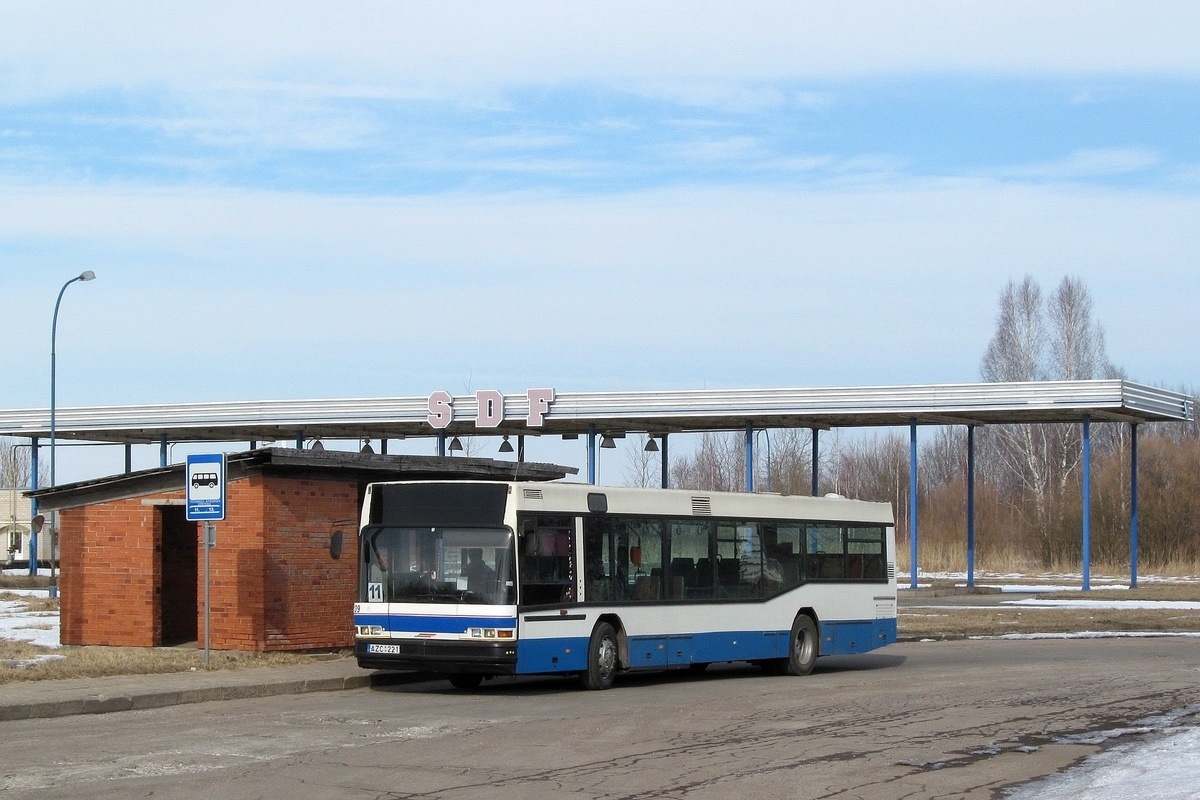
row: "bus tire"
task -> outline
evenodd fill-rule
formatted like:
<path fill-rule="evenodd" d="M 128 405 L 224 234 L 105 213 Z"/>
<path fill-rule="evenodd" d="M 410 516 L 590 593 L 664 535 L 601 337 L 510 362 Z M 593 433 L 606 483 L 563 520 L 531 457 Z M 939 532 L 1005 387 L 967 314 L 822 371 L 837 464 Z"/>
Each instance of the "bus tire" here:
<path fill-rule="evenodd" d="M 465 690 L 473 690 L 478 688 L 481 684 L 484 676 L 477 674 L 461 673 L 449 675 L 449 680 L 451 685 L 458 689 Z"/>
<path fill-rule="evenodd" d="M 816 622 L 806 614 L 801 614 L 794 620 L 789 641 L 789 654 L 785 662 L 784 674 L 795 676 L 801 676 L 810 674 L 814 667 L 816 659 L 819 653 L 819 635 Z"/>
<path fill-rule="evenodd" d="M 618 667 L 618 645 L 616 632 L 612 625 L 606 622 L 601 622 L 596 625 L 590 637 L 587 654 L 587 669 L 580 674 L 580 683 L 583 688 L 590 690 L 601 690 L 610 688 L 613 684 Z"/>

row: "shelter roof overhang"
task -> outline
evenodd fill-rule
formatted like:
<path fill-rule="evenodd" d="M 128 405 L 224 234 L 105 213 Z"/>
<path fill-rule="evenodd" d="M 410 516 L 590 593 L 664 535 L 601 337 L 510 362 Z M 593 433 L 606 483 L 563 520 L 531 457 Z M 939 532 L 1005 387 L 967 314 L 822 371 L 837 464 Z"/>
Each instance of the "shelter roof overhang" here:
<path fill-rule="evenodd" d="M 576 468 L 536 462 L 513 462 L 481 458 L 367 454 L 353 452 L 299 450 L 284 448 L 259 448 L 254 450 L 227 454 L 226 459 L 229 480 L 234 481 L 263 471 L 306 476 L 332 476 L 363 481 L 422 480 L 545 481 L 559 480 L 578 472 Z M 185 488 L 186 464 L 180 463 L 162 467 L 106 476 L 22 493 L 37 499 L 40 510 L 51 511 L 159 492 L 181 491 Z"/>
<path fill-rule="evenodd" d="M 529 424 L 531 400 L 527 394 L 504 395 L 502 420 L 492 427 L 476 426 L 480 408 L 476 395 L 453 396 L 454 419 L 444 430 L 448 435 L 585 434 L 593 425 L 598 433 L 648 432 L 652 434 L 765 428 L 792 427 L 829 428 L 959 424 L 1058 423 L 1091 420 L 1135 423 L 1194 420 L 1192 396 L 1122 380 L 1073 381 L 780 389 L 732 389 L 582 393 L 557 393 L 536 427 Z M 430 423 L 430 399 L 425 397 L 254 401 L 57 408 L 54 432 L 57 438 L 116 443 L 232 441 L 267 442 L 300 438 L 352 439 L 428 437 L 439 433 Z M 0 411 L 0 435 L 45 439 L 51 434 L 49 409 Z"/>

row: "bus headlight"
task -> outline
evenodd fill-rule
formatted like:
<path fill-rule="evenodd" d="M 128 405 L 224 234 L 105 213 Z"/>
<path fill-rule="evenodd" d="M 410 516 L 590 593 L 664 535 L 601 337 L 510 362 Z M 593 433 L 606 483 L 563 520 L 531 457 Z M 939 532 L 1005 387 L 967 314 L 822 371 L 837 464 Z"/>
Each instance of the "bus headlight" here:
<path fill-rule="evenodd" d="M 505 629 L 483 628 L 468 628 L 468 635 L 473 638 L 498 639 L 510 639 L 514 638 L 514 631 Z"/>
<path fill-rule="evenodd" d="M 380 625 L 358 625 L 356 628 L 358 636 L 373 637 L 380 637 L 385 635 L 384 628 Z"/>

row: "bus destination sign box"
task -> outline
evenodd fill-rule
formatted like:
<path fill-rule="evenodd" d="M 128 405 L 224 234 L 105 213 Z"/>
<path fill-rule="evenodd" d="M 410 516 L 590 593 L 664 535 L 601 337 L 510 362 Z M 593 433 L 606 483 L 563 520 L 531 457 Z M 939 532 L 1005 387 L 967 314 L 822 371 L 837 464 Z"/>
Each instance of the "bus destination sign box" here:
<path fill-rule="evenodd" d="M 217 454 L 195 454 L 187 456 L 186 469 L 186 520 L 191 521 L 222 521 L 225 517 L 226 481 L 226 462 L 224 453 Z"/>

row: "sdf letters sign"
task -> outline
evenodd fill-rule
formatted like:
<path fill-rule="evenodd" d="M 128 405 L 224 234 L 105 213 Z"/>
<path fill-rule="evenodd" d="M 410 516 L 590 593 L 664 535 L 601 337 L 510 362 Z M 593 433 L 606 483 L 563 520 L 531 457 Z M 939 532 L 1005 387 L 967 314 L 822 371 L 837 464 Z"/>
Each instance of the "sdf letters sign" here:
<path fill-rule="evenodd" d="M 480 390 L 475 393 L 477 410 L 474 422 L 476 428 L 496 428 L 506 419 L 505 408 L 505 396 L 497 390 Z M 454 397 L 445 391 L 436 391 L 429 396 L 427 403 L 427 422 L 431 427 L 441 430 L 449 426 L 455 419 Z M 551 388 L 527 389 L 525 394 L 528 401 L 528 412 L 525 418 L 525 423 L 528 427 L 541 428 L 555 398 L 555 390 Z"/>

